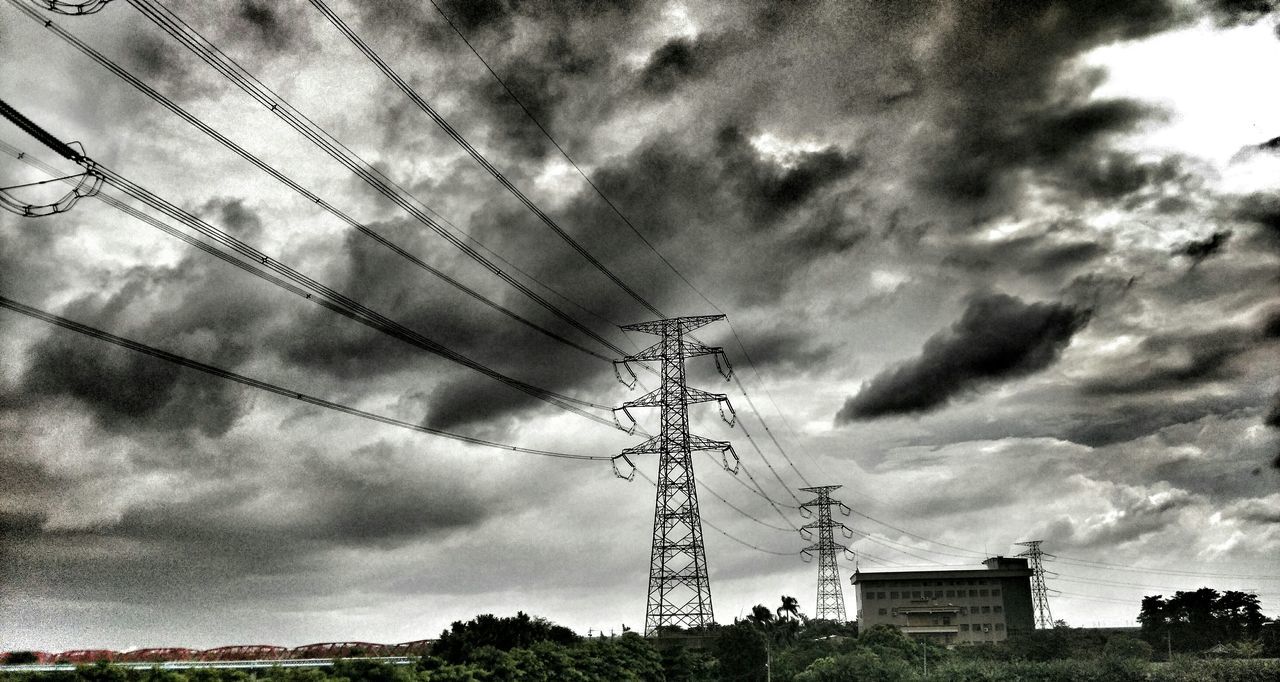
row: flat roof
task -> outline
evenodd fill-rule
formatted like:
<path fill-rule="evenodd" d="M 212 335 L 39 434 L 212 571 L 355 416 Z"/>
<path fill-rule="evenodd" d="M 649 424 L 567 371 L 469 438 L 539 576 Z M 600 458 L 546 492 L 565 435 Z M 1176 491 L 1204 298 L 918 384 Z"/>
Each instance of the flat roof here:
<path fill-rule="evenodd" d="M 954 568 L 950 570 L 916 569 L 893 571 L 879 571 L 873 572 L 855 571 L 851 581 L 853 584 L 874 582 L 882 582 L 896 580 L 910 580 L 970 578 L 1030 577 L 1034 572 L 1029 568 L 1018 569 Z"/>

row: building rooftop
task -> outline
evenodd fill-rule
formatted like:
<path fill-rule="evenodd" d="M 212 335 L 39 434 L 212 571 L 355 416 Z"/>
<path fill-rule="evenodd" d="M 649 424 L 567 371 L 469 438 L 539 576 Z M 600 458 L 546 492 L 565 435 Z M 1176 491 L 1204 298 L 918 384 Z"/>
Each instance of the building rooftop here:
<path fill-rule="evenodd" d="M 974 566 L 946 566 L 899 568 L 895 569 L 857 570 L 851 578 L 852 584 L 898 580 L 933 579 L 944 573 L 948 578 L 980 578 L 1025 577 L 1033 574 L 1026 559 L 1010 557 L 997 556 L 984 560 L 982 568 Z"/>

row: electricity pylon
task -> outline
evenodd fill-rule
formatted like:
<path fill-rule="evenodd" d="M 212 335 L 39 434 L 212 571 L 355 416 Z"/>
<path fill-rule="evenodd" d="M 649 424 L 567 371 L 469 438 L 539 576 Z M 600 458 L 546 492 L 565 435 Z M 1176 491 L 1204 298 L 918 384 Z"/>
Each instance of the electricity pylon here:
<path fill-rule="evenodd" d="M 1047 597 L 1047 589 L 1044 578 L 1045 572 L 1042 561 L 1044 554 L 1040 548 L 1041 540 L 1014 543 L 1029 548 L 1017 556 L 1028 558 L 1032 570 L 1031 583 L 1033 601 L 1036 613 L 1036 627 L 1040 629 L 1049 629 L 1053 627 L 1053 621 Z"/>
<path fill-rule="evenodd" d="M 657 484 L 645 626 L 645 636 L 655 635 L 667 627 L 697 628 L 713 624 L 713 612 L 691 453 L 697 451 L 721 451 L 724 468 L 736 474 L 738 458 L 731 445 L 688 433 L 688 404 L 713 401 L 721 404 L 721 416 L 732 426 L 733 412 L 726 395 L 710 393 L 686 386 L 685 359 L 712 354 L 722 375 L 728 380 L 732 371 L 722 348 L 707 346 L 684 335 L 725 316 L 717 315 L 666 319 L 623 326 L 623 330 L 646 332 L 661 337 L 659 342 L 614 364 L 616 373 L 618 363 L 631 372 L 628 362 L 660 362 L 661 386 L 613 411 L 624 413 L 635 426 L 628 407 L 660 407 L 661 432 L 613 458 L 615 474 L 630 480 L 636 472 L 631 455 L 659 454 Z M 619 458 L 632 467 L 625 477 L 617 467 Z"/>
<path fill-rule="evenodd" d="M 839 501 L 831 499 L 830 494 L 842 485 L 799 488 L 800 490 L 816 494 L 817 498 L 801 504 L 800 508 L 802 515 L 811 513 L 812 508 L 817 508 L 817 520 L 801 527 L 800 532 L 807 539 L 812 539 L 814 529 L 818 530 L 818 541 L 800 552 L 806 562 L 812 561 L 812 550 L 819 550 L 819 569 L 815 619 L 843 622 L 847 619 L 836 554 L 837 550 L 852 556 L 852 551 L 847 547 L 835 542 L 834 531 L 838 527 L 847 538 L 851 538 L 854 532 L 844 524 L 833 520 L 831 510 L 832 505 L 838 505 L 845 516 L 850 515 L 850 508 Z"/>

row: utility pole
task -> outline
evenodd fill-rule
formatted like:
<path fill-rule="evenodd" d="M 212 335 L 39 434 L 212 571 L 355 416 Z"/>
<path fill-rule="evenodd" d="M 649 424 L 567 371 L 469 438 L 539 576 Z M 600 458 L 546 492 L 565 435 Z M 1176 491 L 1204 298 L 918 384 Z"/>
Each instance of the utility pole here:
<path fill-rule="evenodd" d="M 845 622 L 846 613 L 836 554 L 838 550 L 852 556 L 852 552 L 848 547 L 835 543 L 834 530 L 838 527 L 848 539 L 854 534 L 845 524 L 832 520 L 831 506 L 838 505 L 845 517 L 851 513 L 849 507 L 830 497 L 830 493 L 843 486 L 834 485 L 801 488 L 799 490 L 816 494 L 817 498 L 800 505 L 801 514 L 809 518 L 813 509 L 817 509 L 817 520 L 801 527 L 800 532 L 807 539 L 813 539 L 813 530 L 817 530 L 818 540 L 800 553 L 806 562 L 811 561 L 813 549 L 819 552 L 819 567 L 815 619 Z"/>
<path fill-rule="evenodd" d="M 691 403 L 716 402 L 721 404 L 721 415 L 731 426 L 734 422 L 732 409 L 725 394 L 713 394 L 686 386 L 685 359 L 712 354 L 722 375 L 728 380 L 732 371 L 722 348 L 707 346 L 685 335 L 725 316 L 712 315 L 666 319 L 621 326 L 623 330 L 644 332 L 661 337 L 655 344 L 618 362 L 630 372 L 627 362 L 660 362 L 661 386 L 615 410 L 632 419 L 629 407 L 660 407 L 660 433 L 614 457 L 614 471 L 618 476 L 630 479 L 636 471 L 630 456 L 656 453 L 659 457 L 645 627 L 645 636 L 658 635 L 667 627 L 698 628 L 713 624 L 713 612 L 692 459 L 692 451 L 720 451 L 724 467 L 736 474 L 738 457 L 729 443 L 689 434 L 688 407 Z M 619 458 L 632 468 L 626 477 L 618 468 Z"/>
<path fill-rule="evenodd" d="M 1040 548 L 1041 540 L 1014 543 L 1029 548 L 1017 556 L 1028 559 L 1033 573 L 1031 577 L 1032 596 L 1036 614 L 1036 628 L 1041 629 L 1051 629 L 1054 625 L 1047 597 L 1047 590 L 1044 578 L 1045 572 L 1042 561 L 1044 554 Z"/>

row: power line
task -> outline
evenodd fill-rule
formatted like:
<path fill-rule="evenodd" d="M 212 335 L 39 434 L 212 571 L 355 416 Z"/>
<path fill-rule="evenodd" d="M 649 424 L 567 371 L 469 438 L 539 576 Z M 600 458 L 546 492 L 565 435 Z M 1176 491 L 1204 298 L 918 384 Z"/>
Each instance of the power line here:
<path fill-rule="evenodd" d="M 763 553 L 780 556 L 796 556 L 800 551 L 788 552 L 780 552 L 763 548 L 732 535 L 710 522 L 704 519 L 703 523 L 727 538 L 739 544 L 749 548 Z M 637 468 L 636 471 L 639 476 L 656 488 L 658 483 L 643 471 Z M 745 515 L 745 513 L 738 510 Z M 750 518 L 754 518 L 747 515 Z"/>
<path fill-rule="evenodd" d="M 477 445 L 523 453 L 556 458 L 596 461 L 608 461 L 610 457 L 581 455 L 510 445 L 454 433 L 381 415 L 320 398 L 191 359 L 107 332 L 24 304 L 0 294 L 0 306 L 35 319 L 184 367 L 306 403 L 385 424 Z"/>
<path fill-rule="evenodd" d="M 450 137 L 549 228 L 587 261 L 639 304 L 658 317 L 666 317 L 662 312 L 624 282 L 570 235 L 553 219 L 534 203 L 460 134 L 375 51 L 357 34 L 322 0 L 311 0 L 311 4 L 319 10 L 337 29 L 415 104 L 425 113 Z"/>
<path fill-rule="evenodd" d="M 620 355 L 622 350 L 547 300 L 488 259 L 468 243 L 452 233 L 425 212 L 425 205 L 357 155 L 326 131 L 291 105 L 164 6 L 145 0 L 128 0 L 137 10 L 255 100 L 415 219 L 435 232 L 470 258 L 550 312 L 579 331 Z"/>
<path fill-rule="evenodd" d="M 296 192 L 306 199 L 403 258 L 485 305 L 555 340 L 585 353 L 606 361 L 612 360 L 532 321 L 501 305 L 431 265 L 366 225 L 356 220 L 240 146 L 145 83 L 134 75 L 51 21 L 42 19 L 40 13 L 16 0 L 9 0 L 10 4 L 75 48 L 165 108 L 242 158 Z"/>
<path fill-rule="evenodd" d="M 600 198 L 631 232 L 683 282 L 718 313 L 725 313 L 713 302 L 663 254 L 648 239 L 588 175 L 489 64 L 460 29 L 435 1 L 431 0 L 432 5 L 478 60 L 483 64 L 487 71 Z M 746 399 L 748 404 L 779 451 L 804 484 L 808 487 L 809 481 L 797 467 L 781 444 L 774 436 L 762 414 L 756 407 L 741 381 L 735 375 L 735 381 Z M 798 442 L 798 436 L 769 392 L 761 374 L 751 359 L 732 322 L 726 319 L 732 334 L 762 388 Z M 805 454 L 821 472 L 822 467 L 806 450 Z M 784 485 L 790 494 L 791 486 Z M 798 505 L 799 500 L 792 495 Z"/>
<path fill-rule="evenodd" d="M 1137 573 L 1150 573 L 1194 577 L 1223 578 L 1243 580 L 1255 580 L 1280 581 L 1280 575 L 1236 574 L 1185 571 L 1173 569 L 1161 569 L 1138 566 L 1128 566 L 1074 558 L 1060 555 L 1047 555 L 1061 562 L 1089 567 Z"/>
<path fill-rule="evenodd" d="M 107 183 L 207 237 L 229 248 L 258 266 L 269 270 L 320 296 L 307 296 L 313 301 L 365 325 L 474 370 L 534 397 L 612 428 L 622 428 L 612 421 L 586 411 L 581 408 L 611 409 L 607 406 L 584 401 L 538 387 L 507 376 L 434 341 L 273 259 L 242 241 L 220 230 L 79 153 L 41 129 L 0 99 L 0 114 L 25 130 L 34 129 L 41 134 L 36 137 L 66 158 L 90 168 Z"/>

